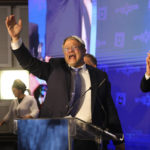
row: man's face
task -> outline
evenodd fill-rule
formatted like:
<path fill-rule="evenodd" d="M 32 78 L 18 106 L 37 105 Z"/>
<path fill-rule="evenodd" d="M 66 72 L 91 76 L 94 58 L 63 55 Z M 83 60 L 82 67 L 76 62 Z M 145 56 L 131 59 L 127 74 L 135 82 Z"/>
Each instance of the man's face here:
<path fill-rule="evenodd" d="M 85 51 L 85 49 L 81 49 L 81 44 L 77 41 L 74 39 L 68 39 L 63 46 L 64 55 L 66 63 L 71 66 L 74 67 L 78 68 L 79 67 L 84 64 L 83 58 L 85 54 L 86 49 Z"/>

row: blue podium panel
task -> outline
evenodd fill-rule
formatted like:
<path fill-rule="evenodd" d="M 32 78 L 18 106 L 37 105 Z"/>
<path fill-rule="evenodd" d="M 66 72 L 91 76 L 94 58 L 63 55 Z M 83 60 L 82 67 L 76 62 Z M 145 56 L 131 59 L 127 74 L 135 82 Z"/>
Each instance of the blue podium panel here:
<path fill-rule="evenodd" d="M 18 150 L 67 150 L 68 148 L 68 120 L 62 119 L 38 119 L 34 120 L 30 119 L 31 120 L 18 120 L 18 132 L 17 130 L 18 138 Z"/>

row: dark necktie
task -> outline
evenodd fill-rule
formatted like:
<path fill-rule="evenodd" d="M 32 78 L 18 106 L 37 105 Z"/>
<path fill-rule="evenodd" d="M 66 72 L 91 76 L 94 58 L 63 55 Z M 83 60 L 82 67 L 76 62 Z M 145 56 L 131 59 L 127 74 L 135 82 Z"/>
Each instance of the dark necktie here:
<path fill-rule="evenodd" d="M 75 116 L 78 111 L 80 107 L 80 103 L 81 89 L 81 78 L 79 73 L 81 70 L 81 68 L 77 69 L 72 70 L 75 71 L 74 82 L 74 90 L 72 96 L 72 98 L 70 102 L 70 107 L 71 109 L 70 114 L 73 118 Z"/>

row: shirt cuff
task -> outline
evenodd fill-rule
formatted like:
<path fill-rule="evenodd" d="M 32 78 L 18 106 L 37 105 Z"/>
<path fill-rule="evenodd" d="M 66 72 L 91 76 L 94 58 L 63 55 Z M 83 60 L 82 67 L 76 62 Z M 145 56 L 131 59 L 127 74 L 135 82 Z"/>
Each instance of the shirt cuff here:
<path fill-rule="evenodd" d="M 12 50 L 16 50 L 20 48 L 22 44 L 22 39 L 20 37 L 19 40 L 16 42 L 11 42 L 11 46 Z"/>
<path fill-rule="evenodd" d="M 145 72 L 145 79 L 148 80 L 150 79 L 150 75 L 149 77 Z"/>

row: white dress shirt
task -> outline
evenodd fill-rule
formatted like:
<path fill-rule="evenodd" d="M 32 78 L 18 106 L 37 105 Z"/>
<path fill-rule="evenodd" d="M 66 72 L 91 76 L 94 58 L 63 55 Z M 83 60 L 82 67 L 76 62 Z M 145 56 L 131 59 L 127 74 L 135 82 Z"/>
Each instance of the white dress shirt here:
<path fill-rule="evenodd" d="M 81 86 L 82 84 L 81 88 L 82 86 L 81 91 L 81 96 L 80 101 L 83 101 L 83 103 L 81 107 L 77 113 L 75 117 L 87 122 L 91 122 L 91 90 L 87 91 L 91 86 L 90 76 L 89 73 L 88 68 L 87 70 L 85 63 L 84 65 L 79 68 L 82 68 L 80 72 L 79 72 L 81 79 Z M 73 80 L 74 78 L 74 72 L 75 71 L 71 72 L 72 74 L 73 79 L 72 77 Z M 72 84 L 73 86 L 73 82 L 72 80 Z M 72 68 L 74 69 L 73 66 Z"/>

